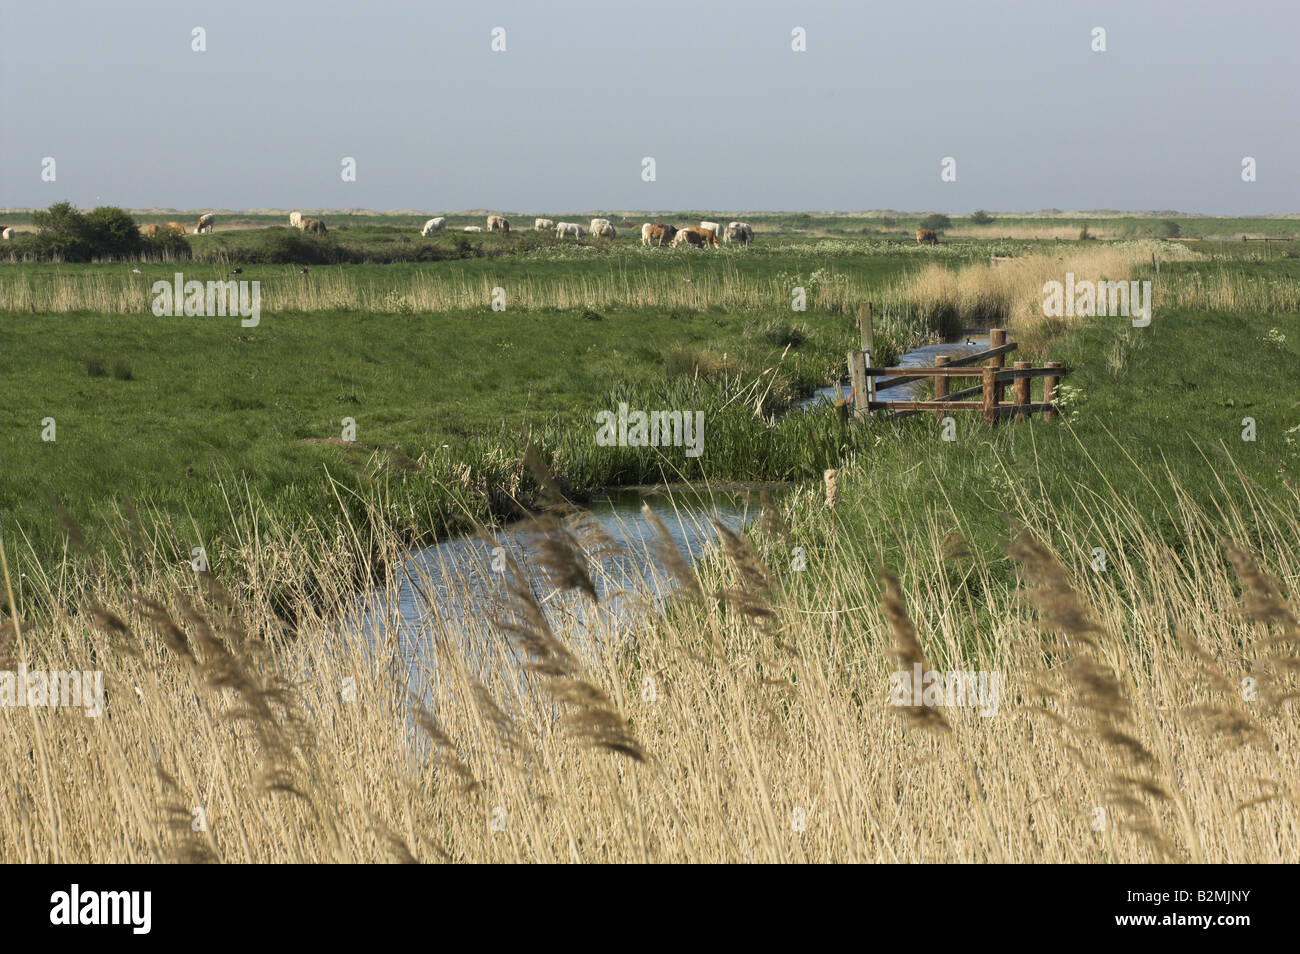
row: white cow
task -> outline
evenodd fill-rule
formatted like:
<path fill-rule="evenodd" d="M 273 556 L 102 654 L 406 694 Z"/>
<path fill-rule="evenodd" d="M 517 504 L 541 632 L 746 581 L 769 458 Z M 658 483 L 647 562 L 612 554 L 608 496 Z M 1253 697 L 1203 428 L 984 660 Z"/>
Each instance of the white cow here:
<path fill-rule="evenodd" d="M 302 213 L 299 211 L 294 211 L 290 213 L 289 219 L 291 227 L 302 228 Z"/>
<path fill-rule="evenodd" d="M 702 221 L 700 227 L 713 232 L 715 236 L 721 235 L 722 231 L 718 223 L 714 222 Z"/>
<path fill-rule="evenodd" d="M 535 220 L 534 227 L 535 231 L 545 231 L 555 228 L 555 224 L 552 220 L 545 218 L 536 218 Z"/>
<path fill-rule="evenodd" d="M 586 235 L 586 230 L 576 223 L 561 222 L 556 224 L 556 238 L 562 238 L 567 235 L 571 235 L 576 238 L 580 238 Z"/>
<path fill-rule="evenodd" d="M 598 228 L 593 220 L 593 227 L 591 231 L 594 236 L 612 239 L 616 237 L 616 230 L 614 226 L 606 220 L 597 220 L 603 223 Z"/>
<path fill-rule="evenodd" d="M 199 218 L 195 231 L 196 234 L 214 231 L 215 213 L 206 213 Z"/>
<path fill-rule="evenodd" d="M 446 217 L 435 217 L 429 219 L 424 225 L 421 232 L 421 236 L 427 236 L 436 231 L 440 231 L 444 229 L 446 224 Z"/>
<path fill-rule="evenodd" d="M 603 218 L 592 218 L 589 230 L 593 235 L 601 235 L 606 226 L 611 226 L 610 220 Z"/>
<path fill-rule="evenodd" d="M 481 233 L 485 230 L 480 226 L 467 226 L 462 230 L 466 232 Z"/>
<path fill-rule="evenodd" d="M 16 231 L 11 227 L 5 227 L 0 233 L 0 237 L 4 240 L 13 240 Z"/>
<path fill-rule="evenodd" d="M 736 241 L 743 245 L 749 243 L 753 238 L 753 230 L 747 223 L 737 222 L 730 222 L 724 232 L 723 238 L 724 242 Z"/>
<path fill-rule="evenodd" d="M 509 234 L 510 230 L 510 224 L 508 219 L 503 216 L 497 215 L 489 215 L 487 218 L 487 230 L 491 232 L 495 232 L 499 231 L 503 234 Z"/>

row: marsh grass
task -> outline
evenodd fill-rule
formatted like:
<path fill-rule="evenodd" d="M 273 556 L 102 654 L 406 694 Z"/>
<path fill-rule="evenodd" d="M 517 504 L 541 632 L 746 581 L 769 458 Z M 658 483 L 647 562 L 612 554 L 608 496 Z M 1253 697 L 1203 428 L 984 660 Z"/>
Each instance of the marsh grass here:
<path fill-rule="evenodd" d="M 1169 541 L 1095 474 L 1078 475 L 1086 510 L 1022 498 L 1011 513 L 1021 530 L 1007 546 L 1029 590 L 1007 573 L 1006 554 L 973 541 L 959 512 L 896 527 L 874 520 L 869 467 L 855 463 L 839 470 L 836 507 L 827 508 L 820 487 L 798 491 L 749 535 L 722 535 L 709 563 L 666 565 L 684 586 L 667 611 L 620 615 L 581 594 L 597 569 L 571 515 L 549 525 L 551 567 L 540 590 L 512 567 L 499 613 L 451 625 L 432 612 L 403 627 L 381 614 L 356 630 L 355 598 L 346 585 L 308 603 L 305 595 L 361 559 L 361 530 L 342 513 L 337 551 L 325 562 L 290 534 L 277 557 L 256 546 L 241 551 L 243 584 L 228 591 L 150 546 L 144 528 L 129 581 L 86 559 L 37 574 L 53 613 L 5 617 L 1 650 L 32 669 L 103 668 L 110 715 L 95 720 L 63 709 L 8 708 L 0 712 L 0 768 L 13 783 L 0 792 L 0 853 L 26 861 L 819 861 L 1294 862 L 1299 858 L 1295 706 L 1297 549 L 1273 542 L 1300 539 L 1300 500 L 1262 497 L 1225 475 L 1224 497 L 1201 506 L 1167 473 L 1171 496 L 1182 501 L 1178 539 Z M 888 703 L 889 672 L 915 659 L 942 670 L 996 669 L 1004 678 L 998 714 L 985 718 L 966 708 L 901 712 Z M 1110 574 L 1094 573 L 1079 543 L 1102 529 L 1133 544 Z M 271 571 L 305 602 L 292 633 L 271 613 L 260 584 Z M 588 606 L 582 635 L 557 599 L 569 588 Z M 808 549 L 808 571 L 788 570 L 791 544 Z M 1259 681 L 1258 700 L 1240 694 L 1246 675 Z M 374 583 L 395 600 L 398 574 Z M 886 552 L 887 573 L 863 572 Z M 474 585 L 468 565 L 451 585 Z M 190 825 L 203 807 L 207 830 Z"/>
<path fill-rule="evenodd" d="M 1123 242 L 1103 245 L 1071 244 L 1054 251 L 1038 251 L 1001 261 L 952 267 L 934 262 L 892 284 L 881 297 L 886 321 L 939 333 L 955 328 L 1006 325 L 1029 352 L 1040 351 L 1048 341 L 1084 318 L 1049 318 L 1042 313 L 1045 282 L 1065 282 L 1067 271 L 1078 281 L 1109 281 L 1151 280 L 1154 313 L 1183 309 L 1248 313 L 1300 312 L 1300 280 L 1284 275 L 1255 275 L 1240 266 L 1205 267 L 1206 257 L 1177 243 Z M 1151 266 L 1153 254 L 1159 258 L 1164 269 L 1158 277 Z"/>

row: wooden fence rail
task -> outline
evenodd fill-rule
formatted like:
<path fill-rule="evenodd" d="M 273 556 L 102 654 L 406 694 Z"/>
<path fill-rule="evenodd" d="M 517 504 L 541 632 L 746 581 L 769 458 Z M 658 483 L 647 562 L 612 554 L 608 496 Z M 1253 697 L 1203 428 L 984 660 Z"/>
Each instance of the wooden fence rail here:
<path fill-rule="evenodd" d="M 938 356 L 934 367 L 872 367 L 868 363 L 873 340 L 870 305 L 859 313 L 864 349 L 848 353 L 848 359 L 856 417 L 865 417 L 870 411 L 887 410 L 903 414 L 929 411 L 940 417 L 946 411 L 979 410 L 987 424 L 995 424 L 999 418 L 1009 417 L 1016 421 L 1025 420 L 1035 413 L 1042 413 L 1045 420 L 1055 420 L 1059 412 L 1055 402 L 1061 378 L 1072 370 L 1054 361 L 1036 369 L 1027 362 L 1016 362 L 1013 368 L 1005 367 L 1005 356 L 1018 348 L 1014 342 L 1006 342 L 1006 329 L 990 329 L 990 349 L 957 358 Z M 928 378 L 934 380 L 934 399 L 927 401 L 892 401 L 875 399 L 879 391 Z M 980 384 L 954 392 L 949 391 L 950 379 L 980 377 Z M 1042 400 L 1032 401 L 1032 381 L 1038 377 L 1044 380 Z M 1011 402 L 1004 401 L 1008 384 L 1012 390 Z M 974 397 L 980 400 L 968 401 L 962 399 Z"/>

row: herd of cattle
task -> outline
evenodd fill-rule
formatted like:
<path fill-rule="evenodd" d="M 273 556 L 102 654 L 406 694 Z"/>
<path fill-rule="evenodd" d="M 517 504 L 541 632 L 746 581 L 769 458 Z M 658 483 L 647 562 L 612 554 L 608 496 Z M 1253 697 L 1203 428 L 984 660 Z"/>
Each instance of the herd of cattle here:
<path fill-rule="evenodd" d="M 699 226 L 682 228 L 659 222 L 645 223 L 641 230 L 642 246 L 671 246 L 718 247 L 719 222 L 702 221 Z M 590 234 L 595 237 L 613 239 L 617 230 L 607 218 L 593 218 L 589 230 L 576 223 L 555 221 L 545 218 L 535 218 L 533 230 L 541 232 L 553 230 L 556 238 L 571 236 L 577 239 Z M 722 241 L 746 245 L 754 239 L 754 231 L 747 223 L 732 221 L 722 232 Z M 321 234 L 328 232 L 325 224 L 320 220 L 303 216 L 301 212 L 290 212 L 289 224 L 303 231 Z M 503 216 L 492 214 L 487 217 L 487 227 L 464 226 L 466 232 L 499 232 L 504 235 L 510 234 L 510 221 Z M 177 222 L 169 222 L 164 226 L 155 223 L 147 226 L 145 232 L 151 238 L 168 231 L 181 235 L 187 234 L 185 226 Z M 421 235 L 426 236 L 446 228 L 446 216 L 429 218 L 422 228 Z M 200 217 L 195 227 L 195 234 L 214 231 L 215 213 L 206 213 Z M 935 231 L 917 228 L 916 234 L 917 243 L 939 245 Z M 0 239 L 9 240 L 14 237 L 14 228 L 0 228 Z"/>
<path fill-rule="evenodd" d="M 747 245 L 754 238 L 754 230 L 745 222 L 731 222 L 724 231 L 718 223 L 705 221 L 698 227 L 681 228 L 660 222 L 643 224 L 641 231 L 643 245 L 717 247 L 720 231 L 723 241 Z M 533 228 L 537 232 L 554 232 L 555 237 L 561 239 L 570 236 L 577 239 L 590 235 L 599 238 L 616 238 L 616 227 L 606 218 L 592 218 L 589 229 L 572 222 L 556 222 L 547 218 L 535 218 Z M 509 220 L 501 215 L 488 215 L 486 229 L 479 226 L 464 226 L 466 232 L 499 232 L 507 236 L 511 229 Z M 446 228 L 446 216 L 430 218 L 422 228 L 421 235 L 426 236 Z"/>

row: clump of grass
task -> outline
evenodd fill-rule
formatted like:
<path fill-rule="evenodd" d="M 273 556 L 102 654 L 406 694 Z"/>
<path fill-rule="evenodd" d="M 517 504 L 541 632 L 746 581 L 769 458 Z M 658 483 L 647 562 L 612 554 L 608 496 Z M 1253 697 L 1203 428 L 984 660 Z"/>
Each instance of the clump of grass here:
<path fill-rule="evenodd" d="M 784 348 L 788 347 L 797 348 L 807 342 L 808 334 L 806 329 L 780 320 L 773 320 L 763 326 L 759 333 L 762 339 L 776 348 Z"/>
<path fill-rule="evenodd" d="M 122 359 L 115 359 L 112 365 L 111 372 L 114 379 L 125 381 L 133 380 L 134 376 L 133 370 L 129 362 Z"/>
<path fill-rule="evenodd" d="M 103 377 L 108 375 L 108 369 L 104 359 L 93 356 L 83 359 L 82 364 L 86 374 L 91 377 Z"/>

